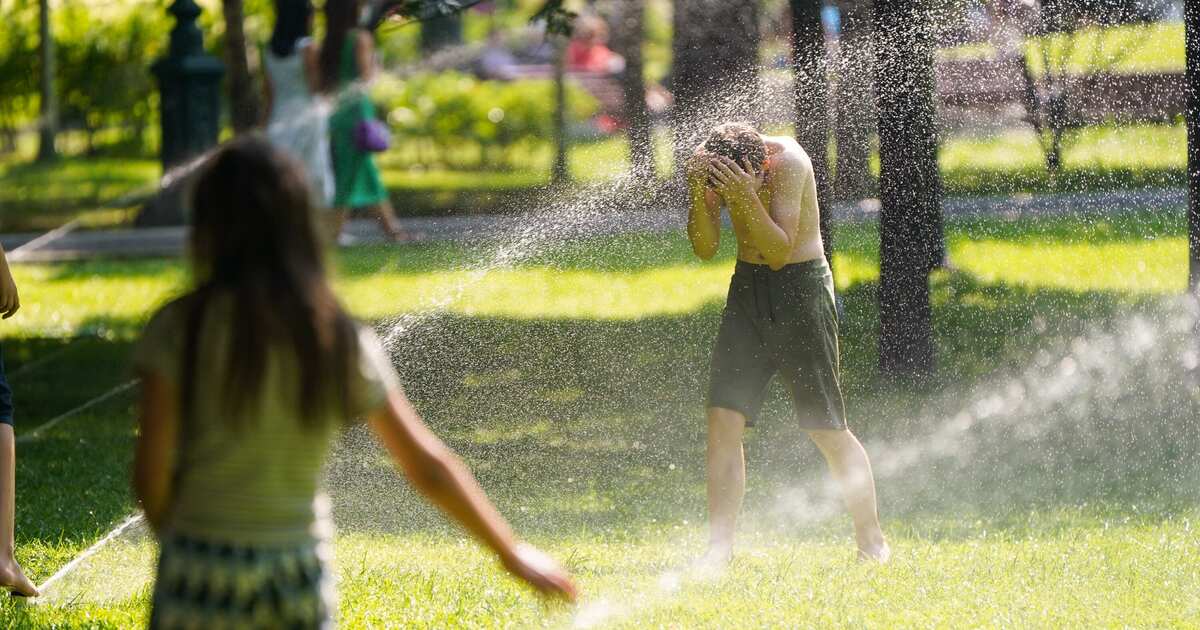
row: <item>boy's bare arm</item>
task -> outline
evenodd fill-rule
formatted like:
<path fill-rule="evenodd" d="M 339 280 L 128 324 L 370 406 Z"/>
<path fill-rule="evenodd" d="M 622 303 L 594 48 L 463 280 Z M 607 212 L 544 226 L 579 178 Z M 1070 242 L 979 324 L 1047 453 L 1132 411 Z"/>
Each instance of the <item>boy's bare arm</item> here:
<path fill-rule="evenodd" d="M 699 147 L 691 157 L 687 165 L 687 181 L 689 196 L 689 210 L 687 228 L 688 236 L 695 254 L 701 259 L 708 260 L 714 256 L 719 246 L 720 236 L 720 198 L 707 186 L 709 156 Z"/>
<path fill-rule="evenodd" d="M 718 191 L 728 204 L 731 218 L 737 227 L 740 237 L 763 256 L 772 269 L 778 270 L 790 261 L 800 224 L 800 208 L 803 192 L 803 177 L 798 164 L 790 160 L 779 159 L 772 167 L 771 190 L 772 201 L 770 213 L 763 205 L 756 191 L 756 177 L 748 164 L 740 165 L 725 158 L 719 158 L 714 162 L 712 173 L 719 183 Z"/>

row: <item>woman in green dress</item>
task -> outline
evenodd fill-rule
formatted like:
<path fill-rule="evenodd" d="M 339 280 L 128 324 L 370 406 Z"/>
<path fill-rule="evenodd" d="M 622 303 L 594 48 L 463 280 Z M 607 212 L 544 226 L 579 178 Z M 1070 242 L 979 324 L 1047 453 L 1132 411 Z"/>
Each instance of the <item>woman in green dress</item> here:
<path fill-rule="evenodd" d="M 337 106 L 329 121 L 330 141 L 335 181 L 335 193 L 332 205 L 335 209 L 334 236 L 342 243 L 341 230 L 350 209 L 370 207 L 374 210 L 384 233 L 393 241 L 405 240 L 406 236 L 398 226 L 389 198 L 371 154 L 358 146 L 355 140 L 355 128 L 360 121 L 376 115 L 375 107 L 361 87 L 350 87 L 356 82 L 367 83 L 375 72 L 373 39 L 368 31 L 358 28 L 360 0 L 332 0 L 325 3 L 326 38 L 321 48 L 320 65 L 324 90 L 334 96 Z"/>

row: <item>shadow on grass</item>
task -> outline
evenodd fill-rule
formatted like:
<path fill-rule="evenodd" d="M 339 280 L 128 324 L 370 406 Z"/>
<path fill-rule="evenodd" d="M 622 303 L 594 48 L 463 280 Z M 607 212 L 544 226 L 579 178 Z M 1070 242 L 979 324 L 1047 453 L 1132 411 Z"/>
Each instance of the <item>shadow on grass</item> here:
<path fill-rule="evenodd" d="M 909 527 L 918 522 L 926 535 L 956 536 L 963 516 L 1002 528 L 1028 527 L 1028 512 L 1085 505 L 1130 505 L 1160 517 L 1196 503 L 1200 471 L 1188 454 L 1196 449 L 1197 398 L 1180 380 L 1178 333 L 1166 334 L 1171 307 L 1148 302 L 1129 308 L 1130 296 L 988 285 L 961 274 L 937 278 L 934 292 L 941 371 L 935 385 L 921 392 L 880 383 L 875 376 L 877 327 L 874 284 L 862 284 L 842 293 L 846 309 L 842 330 L 844 374 L 851 423 L 877 460 L 883 514 Z M 722 306 L 714 302 L 688 315 L 615 322 L 576 320 L 541 321 L 445 316 L 395 357 L 412 399 L 436 431 L 464 456 L 490 494 L 522 530 L 551 538 L 581 532 L 633 535 L 703 518 L 704 402 L 709 348 Z M 747 438 L 750 519 L 788 530 L 821 526 L 842 511 L 818 454 L 792 422 L 781 388 L 775 384 L 760 424 Z M 347 531 L 443 530 L 446 526 L 400 482 L 365 430 L 350 434 L 335 454 L 328 477 L 340 526 Z M 1151 350 L 1122 358 L 1123 339 L 1147 326 L 1159 335 Z M 1087 380 L 1063 381 L 1059 372 L 1069 358 Z M 1027 389 L 1021 397 L 1005 398 L 1015 382 Z"/>
<path fill-rule="evenodd" d="M 1056 176 L 1051 176 L 1044 167 L 1034 166 L 1027 168 L 990 169 L 986 168 L 961 168 L 943 169 L 944 191 L 949 196 L 994 195 L 1020 193 L 1063 193 L 1174 187 L 1183 187 L 1187 185 L 1187 174 L 1185 169 L 1168 167 L 1156 168 L 1141 167 L 1135 168 L 1067 168 Z"/>
<path fill-rule="evenodd" d="M 36 581 L 45 578 L 84 546 L 101 536 L 133 509 L 128 477 L 134 436 L 131 391 L 107 399 L 18 444 L 16 529 L 18 556 Z M 16 405 L 16 433 L 19 440 L 50 420 L 99 397 L 130 378 L 127 365 L 130 344 L 89 337 L 70 339 L 9 339 L 4 341 L 5 358 Z"/>

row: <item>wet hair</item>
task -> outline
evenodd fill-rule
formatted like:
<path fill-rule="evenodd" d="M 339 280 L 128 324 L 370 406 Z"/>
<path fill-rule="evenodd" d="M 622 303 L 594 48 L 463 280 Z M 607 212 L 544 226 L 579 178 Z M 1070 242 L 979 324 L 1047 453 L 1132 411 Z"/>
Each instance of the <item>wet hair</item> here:
<path fill-rule="evenodd" d="M 297 42 L 302 38 L 310 35 L 311 21 L 313 10 L 310 0 L 275 0 L 276 19 L 273 31 L 268 45 L 271 51 L 279 58 L 290 56 L 295 50 Z"/>
<path fill-rule="evenodd" d="M 741 166 L 743 159 L 747 159 L 756 172 L 762 172 L 766 159 L 766 148 L 761 136 L 750 123 L 743 122 L 727 122 L 714 127 L 704 144 L 704 150 L 710 154 L 726 157 Z"/>
<path fill-rule="evenodd" d="M 346 40 L 352 31 L 359 26 L 360 12 L 360 0 L 326 0 L 324 7 L 325 23 L 325 38 L 321 46 L 319 56 L 319 65 L 323 92 L 329 93 L 335 90 L 341 82 L 341 62 Z"/>
<path fill-rule="evenodd" d="M 196 181 L 192 198 L 192 259 L 198 285 L 185 299 L 187 316 L 181 384 L 181 409 L 184 420 L 189 419 L 195 402 L 195 380 L 200 344 L 205 321 L 216 298 L 232 299 L 226 365 L 221 366 L 224 413 L 235 426 L 248 403 L 260 394 L 270 351 L 293 352 L 298 368 L 296 412 L 304 422 L 314 422 L 330 410 L 349 412 L 349 374 L 357 346 L 355 325 L 342 309 L 328 284 L 316 217 L 303 167 L 259 136 L 250 136 L 233 142 L 214 156 Z"/>

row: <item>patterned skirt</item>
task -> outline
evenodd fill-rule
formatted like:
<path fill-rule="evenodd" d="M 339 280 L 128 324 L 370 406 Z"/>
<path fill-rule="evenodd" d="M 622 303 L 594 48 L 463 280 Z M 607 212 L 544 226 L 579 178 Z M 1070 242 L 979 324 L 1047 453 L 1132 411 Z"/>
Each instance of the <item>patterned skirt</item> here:
<path fill-rule="evenodd" d="M 269 628 L 322 629 L 333 628 L 332 613 L 336 609 L 333 583 L 328 570 L 328 543 L 318 543 L 278 548 L 243 546 L 205 541 L 172 534 L 162 541 L 149 627 L 153 629 L 216 629 Z"/>

